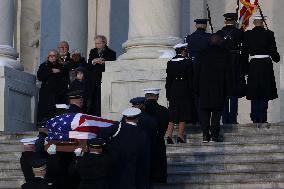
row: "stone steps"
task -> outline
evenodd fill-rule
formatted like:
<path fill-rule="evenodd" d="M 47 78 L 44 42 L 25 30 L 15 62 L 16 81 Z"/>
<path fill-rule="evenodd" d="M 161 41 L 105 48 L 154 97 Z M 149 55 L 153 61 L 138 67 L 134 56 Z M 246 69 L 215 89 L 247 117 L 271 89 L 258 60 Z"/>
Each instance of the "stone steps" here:
<path fill-rule="evenodd" d="M 261 189 L 265 188 L 269 189 L 284 188 L 284 123 L 279 124 L 265 124 L 227 125 L 221 126 L 221 138 L 225 142 L 215 143 L 202 143 L 202 132 L 199 126 L 190 126 L 186 128 L 186 139 L 188 143 L 184 144 L 179 144 L 167 145 L 168 173 L 168 184 L 160 184 L 155 188 L 162 189 L 243 189 Z M 175 128 L 174 135 L 178 132 Z"/>

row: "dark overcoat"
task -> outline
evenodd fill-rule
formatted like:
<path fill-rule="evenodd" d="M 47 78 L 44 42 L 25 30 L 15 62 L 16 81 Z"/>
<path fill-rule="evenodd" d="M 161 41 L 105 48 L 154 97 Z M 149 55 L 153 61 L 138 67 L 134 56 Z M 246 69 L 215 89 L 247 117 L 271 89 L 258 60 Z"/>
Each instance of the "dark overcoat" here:
<path fill-rule="evenodd" d="M 195 90 L 199 99 L 200 104 L 200 109 L 223 110 L 225 98 L 230 95 L 229 90 L 230 80 L 230 76 L 229 67 L 227 63 L 228 61 L 228 52 L 219 46 L 211 46 L 210 48 L 200 53 L 197 64 L 197 70 L 195 76 Z"/>
<path fill-rule="evenodd" d="M 87 153 L 83 155 L 85 156 L 79 157 L 75 160 L 73 162 L 71 166 L 74 166 L 74 170 L 76 174 L 80 177 L 80 183 L 78 189 L 108 189 L 109 187 L 110 171 L 111 173 L 112 162 L 110 156 L 107 154 L 97 154 Z"/>
<path fill-rule="evenodd" d="M 164 139 L 165 133 L 166 133 L 169 121 L 169 114 L 168 109 L 158 104 L 156 100 L 152 100 L 150 99 L 145 102 L 146 109 L 145 111 L 150 115 L 156 118 L 156 119 L 158 123 L 157 127 L 155 144 L 153 149 L 152 152 L 154 156 L 153 166 L 151 166 L 152 171 L 151 172 L 151 177 L 154 181 L 158 182 L 163 183 L 167 182 L 167 165 L 166 148 Z"/>
<path fill-rule="evenodd" d="M 113 161 L 113 165 L 111 175 L 111 179 L 110 183 L 111 185 L 111 189 L 134 189 L 145 188 L 147 183 L 147 167 L 145 159 L 148 157 L 145 151 L 145 146 L 147 145 L 146 136 L 145 132 L 136 126 L 126 123 L 122 121 L 121 126 L 117 135 L 110 141 L 108 151 L 110 154 Z"/>
<path fill-rule="evenodd" d="M 177 55 L 171 60 L 167 63 L 167 67 L 166 71 L 167 75 L 165 89 L 166 87 L 166 96 L 169 102 L 169 115 L 170 121 L 177 123 L 182 122 L 186 122 L 193 121 L 196 117 L 194 109 L 193 92 L 193 66 L 191 60 L 186 58 L 181 55 Z"/>
<path fill-rule="evenodd" d="M 48 189 L 49 187 L 47 182 L 42 178 L 37 177 L 35 178 L 34 178 L 29 182 L 26 183 L 21 186 L 22 189 Z"/>
<path fill-rule="evenodd" d="M 229 60 L 228 62 L 231 74 L 231 83 L 230 85 L 231 95 L 235 97 L 241 98 L 245 96 L 246 89 L 245 70 L 245 66 L 246 62 L 241 61 L 241 44 L 243 40 L 244 32 L 241 30 L 232 25 L 227 25 L 217 32 L 219 34 L 224 38 L 222 45 L 225 49 L 229 51 Z"/>
<path fill-rule="evenodd" d="M 38 121 L 42 121 L 43 119 L 47 119 L 53 117 L 55 114 L 55 104 L 59 104 L 66 103 L 66 95 L 68 87 L 69 80 L 68 75 L 68 71 L 63 65 L 56 62 L 57 63 L 55 63 L 46 62 L 41 64 L 37 72 L 37 77 L 40 82 L 41 80 L 41 87 L 39 92 L 38 113 Z M 54 68 L 58 69 L 61 71 L 58 73 L 53 73 L 52 70 Z"/>
<path fill-rule="evenodd" d="M 280 56 L 278 52 L 274 35 L 272 31 L 264 29 L 263 27 L 254 27 L 253 29 L 246 32 L 245 33 L 243 46 L 244 50 L 243 51 L 244 58 L 247 62 L 249 56 L 258 55 L 269 55 L 269 58 L 257 58 L 251 59 L 248 65 L 248 82 L 247 86 L 246 97 L 248 100 L 257 99 L 261 99 L 272 100 L 278 98 L 277 90 L 276 85 L 273 67 L 272 61 L 276 62 L 280 62 Z"/>

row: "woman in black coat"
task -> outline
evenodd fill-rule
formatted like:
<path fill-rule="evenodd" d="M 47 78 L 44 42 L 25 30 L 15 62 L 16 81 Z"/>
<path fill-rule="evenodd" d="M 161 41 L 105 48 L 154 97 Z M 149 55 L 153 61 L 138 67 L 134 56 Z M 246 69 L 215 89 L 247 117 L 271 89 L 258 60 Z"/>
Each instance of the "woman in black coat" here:
<path fill-rule="evenodd" d="M 55 115 L 55 104 L 59 104 L 66 103 L 66 93 L 67 91 L 69 78 L 68 77 L 68 70 L 61 64 L 58 61 L 59 56 L 57 50 L 49 50 L 47 60 L 41 64 L 38 70 L 37 75 L 38 80 L 41 81 L 41 87 L 39 92 L 38 113 L 38 117 L 37 122 L 40 124 Z"/>
<path fill-rule="evenodd" d="M 177 143 L 186 143 L 183 139 L 184 135 L 185 123 L 193 120 L 193 92 L 192 88 L 193 82 L 193 66 L 191 60 L 186 57 L 188 53 L 187 48 L 187 44 L 179 44 L 174 47 L 177 55 L 171 60 L 167 64 L 167 68 L 166 73 L 167 71 L 166 86 L 166 96 L 169 102 L 169 114 L 170 120 L 168 128 L 168 134 L 167 143 L 171 144 L 173 143 L 172 138 L 173 128 L 175 123 L 179 125 L 179 129 L 178 134 Z"/>

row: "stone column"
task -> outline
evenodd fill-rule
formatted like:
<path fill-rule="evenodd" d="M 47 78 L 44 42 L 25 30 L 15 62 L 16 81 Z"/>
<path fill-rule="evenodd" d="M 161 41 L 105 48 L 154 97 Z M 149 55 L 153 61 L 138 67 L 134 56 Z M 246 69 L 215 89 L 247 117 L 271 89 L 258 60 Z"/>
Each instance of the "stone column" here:
<path fill-rule="evenodd" d="M 21 64 L 17 61 L 18 55 L 17 51 L 13 48 L 14 40 L 14 15 L 16 15 L 14 9 L 14 0 L 1 0 L 0 3 L 0 72 L 0 131 L 9 132 L 9 133 L 16 132 L 26 131 L 35 129 L 35 108 L 37 100 L 37 93 L 35 83 L 35 76 L 21 71 L 23 68 Z"/>
<path fill-rule="evenodd" d="M 176 44 L 181 41 L 180 37 L 180 12 L 181 0 L 145 0 L 141 1 L 133 0 L 129 0 L 129 28 L 128 39 L 123 45 L 127 52 L 119 57 L 121 59 L 147 59 L 168 58 L 172 57 L 174 54 L 172 47 Z"/>
<path fill-rule="evenodd" d="M 22 70 L 23 68 L 19 62 L 17 61 L 18 55 L 18 54 L 14 48 L 13 42 L 14 32 L 14 14 L 15 16 L 14 7 L 14 1 L 8 0 L 1 0 L 0 3 L 0 29 L 1 27 L 0 34 L 0 66 L 4 66 Z"/>
<path fill-rule="evenodd" d="M 74 49 L 79 49 L 83 52 L 83 56 L 87 56 L 87 49 L 88 27 L 88 0 L 49 0 L 47 1 L 41 1 L 41 17 L 40 50 L 40 63 L 42 63 L 46 58 L 47 53 L 49 49 L 57 49 L 58 43 L 63 40 L 68 41 L 70 48 L 70 52 Z"/>

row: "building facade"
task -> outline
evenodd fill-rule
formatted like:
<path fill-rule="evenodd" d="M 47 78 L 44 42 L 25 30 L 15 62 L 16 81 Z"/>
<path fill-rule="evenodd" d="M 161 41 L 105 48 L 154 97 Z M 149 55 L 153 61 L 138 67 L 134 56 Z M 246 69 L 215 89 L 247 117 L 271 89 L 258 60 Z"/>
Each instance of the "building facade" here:
<path fill-rule="evenodd" d="M 106 71 L 103 76 L 102 97 L 103 116 L 118 119 L 120 111 L 129 105 L 128 101 L 130 97 L 143 95 L 143 88 L 152 86 L 164 88 L 165 73 L 166 63 L 173 53 L 172 46 L 178 42 L 182 41 L 185 36 L 195 30 L 193 20 L 197 18 L 207 18 L 206 3 L 210 6 L 213 25 L 215 31 L 219 30 L 224 24 L 223 13 L 235 11 L 237 2 L 233 0 L 131 0 L 51 0 L 47 1 L 31 0 L 1 0 L 0 5 L 1 10 L 0 26 L 6 30 L 1 32 L 0 45 L 7 45 L 14 48 L 14 61 L 18 51 L 20 65 L 10 67 L 19 70 L 24 69 L 24 73 L 33 77 L 40 63 L 45 60 L 48 49 L 57 48 L 58 41 L 65 40 L 69 42 L 71 51 L 75 49 L 80 49 L 86 58 L 90 49 L 94 47 L 94 37 L 99 34 L 105 35 L 109 40 L 109 46 L 118 52 L 119 60 L 111 63 L 106 63 Z M 284 22 L 282 18 L 284 1 L 280 0 L 260 1 L 264 14 L 268 16 L 267 22 L 270 29 L 274 31 L 279 51 L 282 57 L 284 48 Z M 269 103 L 269 109 L 268 118 L 269 122 L 278 122 L 284 120 L 284 70 L 282 62 L 274 65 L 274 69 L 277 83 L 279 98 Z M 239 123 L 249 122 L 250 104 L 246 99 L 241 99 L 239 107 Z M 162 90 L 159 101 L 166 106 L 165 91 Z M 5 52 L 0 55 L 6 58 Z"/>

